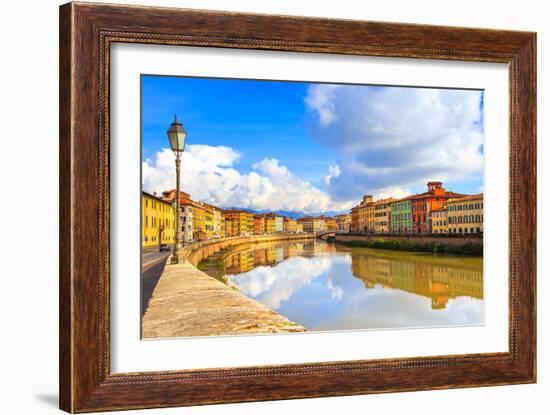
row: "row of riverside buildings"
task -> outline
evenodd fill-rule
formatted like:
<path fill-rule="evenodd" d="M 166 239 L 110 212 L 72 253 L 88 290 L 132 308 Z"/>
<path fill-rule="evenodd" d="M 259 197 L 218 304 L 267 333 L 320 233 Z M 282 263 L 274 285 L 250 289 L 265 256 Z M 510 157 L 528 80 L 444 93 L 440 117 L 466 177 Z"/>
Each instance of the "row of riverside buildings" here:
<path fill-rule="evenodd" d="M 313 233 L 328 231 L 343 233 L 390 234 L 481 234 L 483 230 L 483 194 L 468 195 L 447 191 L 443 188 L 441 182 L 433 181 L 428 183 L 426 192 L 397 199 L 389 198 L 374 201 L 372 196 L 366 194 L 360 203 L 351 209 L 351 214 L 342 214 L 331 217 L 327 216 L 307 216 L 297 219 L 273 213 L 256 214 L 242 209 L 223 209 L 207 203 L 192 200 L 188 193 L 179 192 L 181 240 L 186 243 L 226 237 L 277 234 Z M 175 200 L 176 190 L 162 192 L 162 196 L 142 192 L 142 246 L 145 248 L 174 243 Z"/>
<path fill-rule="evenodd" d="M 181 240 L 186 243 L 226 237 L 259 235 L 313 233 L 327 230 L 331 230 L 349 233 L 351 224 L 351 214 L 338 215 L 334 217 L 323 216 L 313 217 L 308 216 L 297 219 L 273 213 L 256 214 L 242 209 L 223 209 L 207 203 L 193 200 L 188 193 L 180 192 L 179 198 L 180 210 Z M 170 244 L 174 242 L 175 200 L 177 190 L 170 190 L 162 193 L 161 197 L 142 191 L 142 247 L 151 248 L 164 244 Z"/>
<path fill-rule="evenodd" d="M 398 199 L 389 198 L 374 201 L 372 196 L 366 194 L 360 203 L 351 209 L 351 233 L 387 234 L 481 234 L 483 230 L 483 194 L 467 195 L 444 190 L 442 182 L 432 181 L 427 183 L 427 192 L 413 195 Z"/>

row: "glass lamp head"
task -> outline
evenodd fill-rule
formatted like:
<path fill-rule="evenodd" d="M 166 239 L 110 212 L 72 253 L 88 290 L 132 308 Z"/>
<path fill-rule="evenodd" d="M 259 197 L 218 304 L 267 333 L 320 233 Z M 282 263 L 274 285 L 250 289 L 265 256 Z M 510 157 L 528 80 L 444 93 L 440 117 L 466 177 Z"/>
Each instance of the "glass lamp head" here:
<path fill-rule="evenodd" d="M 183 127 L 180 121 L 178 120 L 175 114 L 174 120 L 167 131 L 168 137 L 172 151 L 177 155 L 181 155 L 184 151 L 186 136 L 186 131 Z"/>

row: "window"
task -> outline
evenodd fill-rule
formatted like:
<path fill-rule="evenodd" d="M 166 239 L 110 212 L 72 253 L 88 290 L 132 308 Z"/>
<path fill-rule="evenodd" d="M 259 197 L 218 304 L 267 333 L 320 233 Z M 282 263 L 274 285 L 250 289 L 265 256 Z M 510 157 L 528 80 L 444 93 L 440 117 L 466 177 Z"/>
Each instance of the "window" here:
<path fill-rule="evenodd" d="M 469 220 L 470 223 L 473 223 L 474 221 L 474 216 L 472 215 L 470 215 Z"/>

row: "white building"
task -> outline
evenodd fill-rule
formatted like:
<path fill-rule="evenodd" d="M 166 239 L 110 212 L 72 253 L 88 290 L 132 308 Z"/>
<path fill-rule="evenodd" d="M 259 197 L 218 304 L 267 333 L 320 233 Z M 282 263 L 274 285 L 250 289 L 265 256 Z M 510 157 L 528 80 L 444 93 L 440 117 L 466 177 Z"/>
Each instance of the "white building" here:
<path fill-rule="evenodd" d="M 284 218 L 281 216 L 275 216 L 275 232 L 278 233 L 283 233 L 284 229 Z"/>

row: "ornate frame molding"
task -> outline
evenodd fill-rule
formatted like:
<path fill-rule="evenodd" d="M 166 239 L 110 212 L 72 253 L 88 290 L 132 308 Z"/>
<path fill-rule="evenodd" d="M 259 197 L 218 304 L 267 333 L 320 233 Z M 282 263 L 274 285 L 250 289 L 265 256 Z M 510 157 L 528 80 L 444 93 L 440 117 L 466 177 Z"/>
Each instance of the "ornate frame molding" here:
<path fill-rule="evenodd" d="M 536 370 L 535 272 L 536 268 L 536 35 L 532 33 L 369 22 L 213 12 L 177 9 L 70 3 L 60 7 L 60 379 L 60 407 L 68 412 L 79 412 L 324 396 L 535 382 Z M 509 352 L 417 358 L 319 363 L 241 368 L 110 374 L 109 300 L 110 227 L 109 208 L 109 90 L 110 45 L 117 42 L 287 51 L 508 63 L 510 76 L 510 311 Z M 254 396 L 247 391 L 254 385 Z"/>

